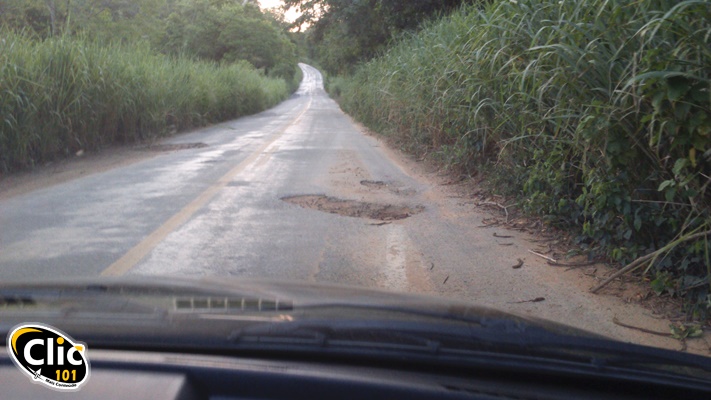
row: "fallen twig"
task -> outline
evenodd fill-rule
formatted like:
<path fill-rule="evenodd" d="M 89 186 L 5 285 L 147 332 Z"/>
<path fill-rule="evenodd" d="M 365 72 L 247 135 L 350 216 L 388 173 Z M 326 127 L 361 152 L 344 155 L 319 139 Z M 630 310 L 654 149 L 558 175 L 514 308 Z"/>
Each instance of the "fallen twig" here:
<path fill-rule="evenodd" d="M 545 301 L 545 298 L 543 297 L 537 297 L 537 298 L 529 300 L 525 300 L 513 302 L 509 302 L 508 304 L 514 304 L 527 303 L 532 302 L 530 303 L 536 302 L 540 302 Z"/>
<path fill-rule="evenodd" d="M 509 206 L 505 206 L 499 203 L 486 201 L 488 202 L 481 202 L 476 205 L 492 205 L 497 206 L 502 209 L 503 209 L 505 213 L 506 219 L 505 223 L 508 223 L 509 219 L 508 207 L 511 207 Z"/>
<path fill-rule="evenodd" d="M 501 238 L 513 238 L 513 236 L 505 235 L 498 235 L 495 231 L 493 234 L 494 237 Z"/>
<path fill-rule="evenodd" d="M 381 226 L 391 224 L 391 222 L 381 222 L 379 223 L 371 223 L 368 225 L 375 226 Z"/>
<path fill-rule="evenodd" d="M 672 333 L 660 332 L 648 329 L 622 323 L 618 320 L 616 316 L 612 320 L 614 324 L 631 329 L 637 330 L 642 332 L 659 336 L 668 337 L 672 337 Z"/>
<path fill-rule="evenodd" d="M 503 246 L 510 246 L 514 244 L 515 243 L 498 243 L 498 245 Z"/>
<path fill-rule="evenodd" d="M 448 275 L 443 282 L 443 285 L 446 284 L 447 280 L 448 282 L 449 276 L 450 275 Z"/>
<path fill-rule="evenodd" d="M 597 293 L 598 291 L 606 286 L 615 279 L 625 274 L 635 270 L 641 266 L 646 262 L 655 259 L 662 254 L 672 249 L 677 245 L 687 241 L 706 236 L 711 235 L 711 231 L 705 231 L 682 238 L 668 244 L 662 248 L 654 252 L 650 253 L 635 260 L 609 277 L 599 285 L 591 290 L 592 293 Z"/>
<path fill-rule="evenodd" d="M 492 221 L 491 219 L 483 219 L 482 221 L 482 225 L 478 226 L 479 227 L 483 227 L 487 228 L 489 227 L 496 226 L 500 225 L 500 221 L 496 220 L 498 219 L 493 219 L 493 221 L 494 222 L 490 222 L 488 221 Z"/>
<path fill-rule="evenodd" d="M 594 268 L 592 272 L 588 273 L 584 273 L 584 275 L 589 276 L 595 278 L 597 278 L 596 274 L 597 272 L 597 268 Z"/>
<path fill-rule="evenodd" d="M 589 266 L 594 265 L 598 263 L 597 261 L 589 261 L 574 263 L 563 263 L 548 261 L 547 264 L 552 266 L 565 267 L 573 267 L 573 268 Z"/>
<path fill-rule="evenodd" d="M 554 263 L 557 263 L 557 260 L 554 259 L 546 256 L 542 254 L 536 252 L 529 249 L 528 248 L 528 252 L 529 252 L 535 255 L 545 259 Z"/>

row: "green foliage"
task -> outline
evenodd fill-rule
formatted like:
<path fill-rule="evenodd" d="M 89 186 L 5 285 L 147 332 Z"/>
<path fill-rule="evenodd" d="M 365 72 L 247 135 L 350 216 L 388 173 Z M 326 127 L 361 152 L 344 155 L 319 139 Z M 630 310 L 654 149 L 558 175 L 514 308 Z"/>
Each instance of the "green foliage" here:
<path fill-rule="evenodd" d="M 222 65 L 211 62 L 199 62 L 185 58 L 157 55 L 147 46 L 100 45 L 91 41 L 66 36 L 37 41 L 25 35 L 4 32 L 0 41 L 0 172 L 30 166 L 83 149 L 92 150 L 110 143 L 142 140 L 159 134 L 225 120 L 260 111 L 281 101 L 289 94 L 287 83 L 282 79 L 269 78 L 244 62 Z"/>
<path fill-rule="evenodd" d="M 69 1 L 57 0 L 1 0 L 0 5 L 0 25 L 5 28 L 32 34 L 42 38 L 60 35 L 83 33 L 100 42 L 121 41 L 128 43 L 134 43 L 140 39 L 155 42 L 160 35 L 164 25 L 163 21 L 173 0 L 73 0 Z"/>
<path fill-rule="evenodd" d="M 296 47 L 275 20 L 264 14 L 256 6 L 248 4 L 244 6 L 234 1 L 226 0 L 185 0 L 177 3 L 167 20 L 166 31 L 161 41 L 160 48 L 165 52 L 171 54 L 185 54 L 194 55 L 202 59 L 224 62 L 245 61 L 273 76 L 279 76 L 291 81 L 296 73 L 297 67 L 297 54 Z"/>
<path fill-rule="evenodd" d="M 246 2 L 229 0 L 1 0 L 0 5 L 0 25 L 5 28 L 42 38 L 69 35 L 90 38 L 94 41 L 107 44 L 118 42 L 125 44 L 148 42 L 153 48 L 166 54 L 186 56 L 221 62 L 247 61 L 257 68 L 263 69 L 271 76 L 279 76 L 291 82 L 298 70 L 296 46 L 286 32 L 288 25 L 277 15 L 262 12 L 254 1 Z"/>
<path fill-rule="evenodd" d="M 297 62 L 295 46 L 285 32 L 286 25 L 278 16 L 262 13 L 253 1 L 208 0 L 0 0 L 0 114 L 0 172 L 29 166 L 82 149 L 95 149 L 107 143 L 140 140 L 152 135 L 229 119 L 261 110 L 283 99 L 297 88 L 301 75 Z"/>
<path fill-rule="evenodd" d="M 671 324 L 670 326 L 671 336 L 676 339 L 680 340 L 684 340 L 690 338 L 695 338 L 703 336 L 703 328 L 699 325 L 691 325 L 689 326 L 681 324 Z"/>
<path fill-rule="evenodd" d="M 549 217 L 555 224 L 578 229 L 580 246 L 624 263 L 661 248 L 665 256 L 655 258 L 646 270 L 660 276 L 668 272 L 674 282 L 675 294 L 686 296 L 689 311 L 696 312 L 709 306 L 711 268 L 709 236 L 692 236 L 711 229 L 711 2 L 699 0 L 642 0 L 632 3 L 616 0 L 565 1 L 521 0 L 489 3 L 486 7 L 470 7 L 401 40 L 381 57 L 360 66 L 353 75 L 331 87 L 340 93 L 343 107 L 369 125 L 408 143 L 409 148 L 436 155 L 454 167 L 476 170 L 495 163 L 497 171 L 521 197 L 525 210 Z"/>
<path fill-rule="evenodd" d="M 423 0 L 411 1 L 389 0 L 366 0 L 362 1 L 344 0 L 284 0 L 287 8 L 297 8 L 302 14 L 293 25 L 298 28 L 304 24 L 309 24 L 308 35 L 311 46 L 311 57 L 318 60 L 320 65 L 331 73 L 342 73 L 351 71 L 353 66 L 358 62 L 371 59 L 385 49 L 388 43 L 402 32 L 415 29 L 424 21 L 437 16 L 441 13 L 453 11 L 462 4 L 476 2 L 472 0 Z"/>

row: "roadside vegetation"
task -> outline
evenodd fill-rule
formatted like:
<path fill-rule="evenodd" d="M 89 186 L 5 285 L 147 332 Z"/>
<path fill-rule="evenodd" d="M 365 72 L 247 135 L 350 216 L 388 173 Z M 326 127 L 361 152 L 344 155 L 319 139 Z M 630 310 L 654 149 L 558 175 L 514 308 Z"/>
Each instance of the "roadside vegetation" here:
<path fill-rule="evenodd" d="M 334 67 L 324 60 L 330 71 L 329 88 L 345 110 L 375 130 L 397 139 L 410 151 L 435 158 L 448 168 L 472 175 L 483 171 L 495 189 L 517 199 L 515 206 L 554 225 L 575 231 L 578 245 L 592 258 L 603 257 L 624 266 L 620 273 L 641 272 L 656 293 L 683 297 L 688 314 L 705 319 L 711 309 L 711 72 L 711 2 L 699 0 L 643 0 L 632 2 L 617 0 L 562 1 L 520 0 L 485 2 L 463 8 L 438 21 L 426 23 L 418 33 L 405 32 L 379 56 L 355 66 Z"/>
<path fill-rule="evenodd" d="M 306 45 L 309 57 L 314 60 L 330 74 L 341 74 L 352 73 L 360 62 L 371 59 L 387 49 L 393 37 L 407 31 L 415 31 L 423 21 L 434 19 L 458 8 L 463 4 L 475 3 L 479 0 L 419 0 L 413 1 L 391 0 L 366 0 L 362 1 L 344 0 L 284 0 L 285 6 L 298 10 L 301 14 L 293 24 L 294 28 L 309 27 L 305 32 L 307 38 Z"/>
<path fill-rule="evenodd" d="M 254 4 L 222 0 L 108 0 L 100 1 L 8 0 L 0 3 L 0 173 L 34 166 L 53 159 L 100 148 L 113 143 L 130 143 L 258 112 L 280 102 L 296 89 L 301 78 L 297 62 L 296 46 L 286 32 L 287 25 L 275 15 L 264 13 Z"/>

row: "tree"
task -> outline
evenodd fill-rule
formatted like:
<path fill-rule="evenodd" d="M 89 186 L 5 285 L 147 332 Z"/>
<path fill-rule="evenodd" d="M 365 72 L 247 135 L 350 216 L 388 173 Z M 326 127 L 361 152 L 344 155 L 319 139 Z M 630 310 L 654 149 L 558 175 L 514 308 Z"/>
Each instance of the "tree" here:
<path fill-rule="evenodd" d="M 162 22 L 168 14 L 166 11 L 175 0 L 0 0 L 0 25 L 9 29 L 31 31 L 41 37 L 53 36 L 60 34 L 75 34 L 82 33 L 99 40 L 134 42 L 140 39 L 155 39 L 162 27 Z"/>
<path fill-rule="evenodd" d="M 285 0 L 285 9 L 293 8 L 301 12 L 301 16 L 294 22 L 293 27 L 298 30 L 303 26 L 309 26 L 309 37 L 311 42 L 318 46 L 315 55 L 326 69 L 333 73 L 342 73 L 352 68 L 355 63 L 370 59 L 384 49 L 388 42 L 403 31 L 417 29 L 422 22 L 439 14 L 451 11 L 463 4 L 474 0 L 411 0 L 407 1 L 391 0 Z"/>
<path fill-rule="evenodd" d="M 291 42 L 275 19 L 269 15 L 262 14 L 258 6 L 251 3 L 242 4 L 231 0 L 193 0 L 180 2 L 168 18 L 165 33 L 161 42 L 161 48 L 168 53 L 185 53 L 194 55 L 200 58 L 223 62 L 247 61 L 258 68 L 264 69 L 267 73 L 276 70 L 289 72 L 285 78 L 292 79 L 297 63 L 295 45 Z"/>
<path fill-rule="evenodd" d="M 40 36 L 44 37 L 52 34 L 53 26 L 56 26 L 56 22 L 58 11 L 55 3 L 47 0 L 0 0 L 0 26 L 14 30 L 24 30 L 36 33 Z"/>

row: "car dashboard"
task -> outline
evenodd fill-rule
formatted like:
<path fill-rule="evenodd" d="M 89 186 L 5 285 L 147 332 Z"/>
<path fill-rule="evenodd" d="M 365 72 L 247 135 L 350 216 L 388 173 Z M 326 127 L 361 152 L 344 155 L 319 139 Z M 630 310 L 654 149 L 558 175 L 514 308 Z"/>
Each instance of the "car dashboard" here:
<path fill-rule="evenodd" d="M 186 400 L 199 399 L 300 399 L 322 398 L 353 399 L 562 399 L 643 399 L 686 396 L 685 392 L 669 388 L 630 383 L 617 384 L 587 377 L 558 377 L 532 372 L 528 374 L 501 370 L 434 368 L 395 362 L 376 364 L 336 359 L 305 360 L 281 359 L 276 357 L 258 358 L 225 355 L 91 349 L 91 376 L 79 392 L 61 393 L 38 384 L 34 384 L 14 366 L 7 352 L 4 348 L 0 356 L 0 381 L 2 385 L 2 399 L 35 399 L 69 397 L 76 399 Z M 704 395 L 697 393 L 686 393 L 690 395 Z"/>

